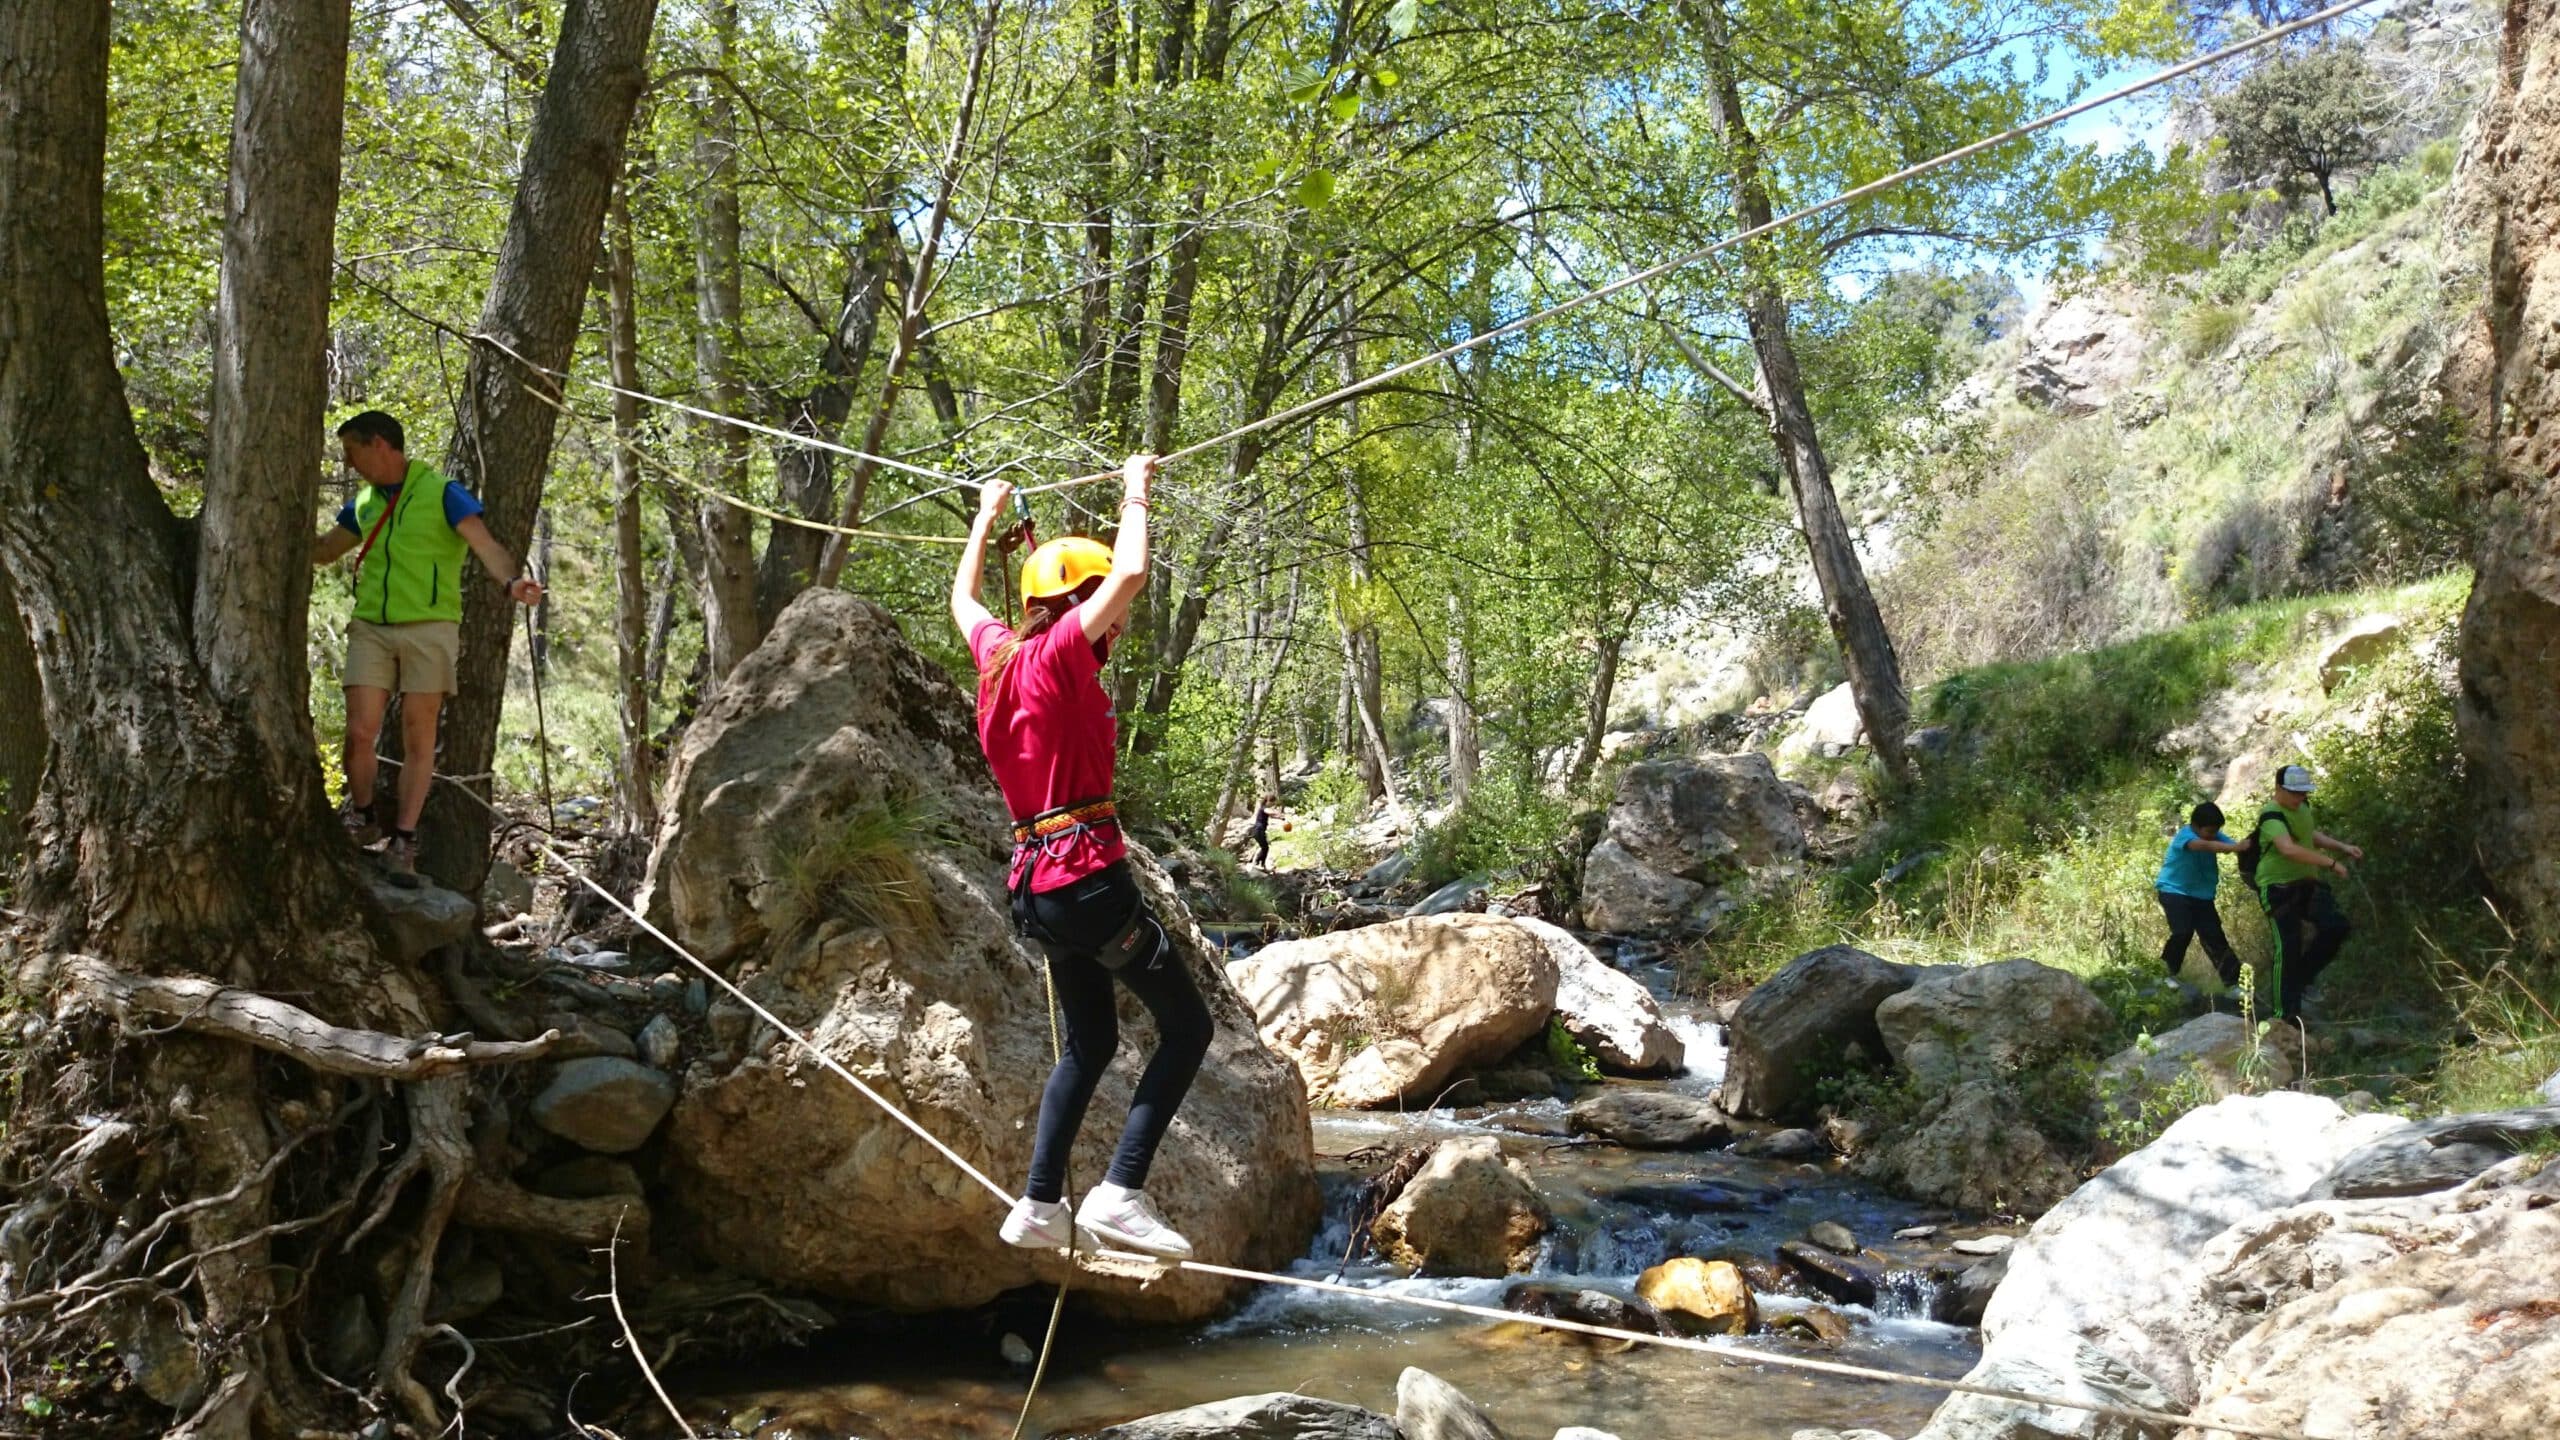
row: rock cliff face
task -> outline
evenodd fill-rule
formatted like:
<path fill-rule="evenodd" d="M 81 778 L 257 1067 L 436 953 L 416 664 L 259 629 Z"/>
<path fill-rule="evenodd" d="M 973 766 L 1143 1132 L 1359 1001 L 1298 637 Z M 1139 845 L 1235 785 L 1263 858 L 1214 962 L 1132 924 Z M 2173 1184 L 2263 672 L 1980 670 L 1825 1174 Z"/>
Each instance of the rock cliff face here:
<path fill-rule="evenodd" d="M 1041 968 L 1012 938 L 1002 889 L 1003 815 L 970 733 L 968 702 L 908 645 L 885 610 L 839 593 L 812 592 L 793 604 L 690 730 L 668 780 L 671 802 L 641 903 L 645 912 L 1004 1186 L 1019 1185 L 1052 1049 Z M 1029 1282 L 1062 1279 L 1063 1259 L 1002 1245 L 997 1202 L 887 1115 L 738 1008 L 722 1001 L 708 1017 L 722 1047 L 687 1068 L 666 1139 L 665 1167 L 677 1205 L 661 1228 L 726 1265 L 795 1287 L 906 1310 L 967 1307 Z M 1300 1253 L 1319 1211 L 1304 1093 L 1293 1068 L 1269 1052 L 1161 869 L 1138 855 L 1139 877 L 1208 1002 L 1218 1032 L 1206 1063 L 1157 1160 L 1148 1190 L 1206 1259 L 1270 1268 Z M 1140 1005 L 1123 995 L 1120 1054 L 1095 1098 L 1070 1170 L 1079 1186 L 1100 1180 L 1154 1030 Z M 1079 1277 L 1078 1292 L 1132 1319 L 1196 1319 L 1224 1301 L 1223 1286 L 1199 1276 L 1171 1274 L 1141 1291 L 1133 1281 Z"/>
<path fill-rule="evenodd" d="M 2479 847 L 2500 889 L 2547 934 L 2560 936 L 2560 422 L 2560 255 L 2560 0 L 2508 0 L 2499 87 L 2481 115 L 2469 154 L 2465 187 L 2447 223 L 2490 240 L 2486 312 L 2448 362 L 2447 392 L 2471 413 L 2471 432 L 2484 446 L 2473 590 L 2462 629 L 2459 720 L 2482 817 L 2498 836 Z"/>

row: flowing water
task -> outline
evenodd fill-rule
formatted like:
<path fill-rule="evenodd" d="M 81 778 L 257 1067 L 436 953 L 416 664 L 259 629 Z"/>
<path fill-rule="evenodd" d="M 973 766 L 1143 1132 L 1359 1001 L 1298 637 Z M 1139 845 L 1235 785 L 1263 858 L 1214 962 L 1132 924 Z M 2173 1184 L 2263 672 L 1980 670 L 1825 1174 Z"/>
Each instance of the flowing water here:
<path fill-rule="evenodd" d="M 1396 1376 L 1409 1365 L 1435 1372 L 1483 1405 L 1515 1440 L 1542 1440 L 1564 1425 L 1588 1425 L 1633 1440 L 1785 1440 L 1804 1426 L 1914 1432 L 1941 1397 L 1933 1391 L 1826 1376 L 1651 1346 L 1610 1353 L 1569 1338 L 1273 1285 L 1259 1290 L 1223 1320 L 1184 1331 L 1122 1332 L 1068 1318 L 1029 1432 L 1068 1437 L 1138 1415 L 1244 1394 L 1290 1389 L 1393 1412 Z M 1360 1183 L 1346 1155 L 1462 1134 L 1494 1134 L 1529 1170 L 1558 1217 L 1531 1280 L 1628 1296 L 1643 1269 L 1677 1255 L 1764 1260 L 1819 1220 L 1839 1221 L 1898 1265 L 1875 1308 L 1835 1306 L 1851 1335 L 1833 1347 L 1773 1334 L 1738 1342 L 1744 1353 L 1791 1353 L 1939 1376 L 1961 1375 L 1979 1354 L 1974 1332 L 1927 1320 L 1934 1297 L 1923 1268 L 1930 1247 L 1887 1242 L 1897 1228 L 1947 1219 L 1873 1193 L 1825 1166 L 1755 1161 L 1724 1152 L 1638 1152 L 1563 1141 L 1563 1104 L 1547 1100 L 1400 1115 L 1321 1111 L 1314 1132 L 1328 1202 L 1325 1223 L 1294 1273 L 1373 1289 L 1498 1307 L 1513 1280 L 1408 1279 L 1381 1265 L 1346 1263 Z M 732 1377 L 694 1375 L 681 1404 L 697 1425 L 717 1415 L 742 1434 L 901 1440 L 1008 1436 L 1029 1374 L 1001 1358 L 999 1330 L 1038 1344 L 1046 1301 L 1002 1311 L 987 1333 L 839 1340 L 796 1360 L 789 1371 Z M 1689 1073 L 1666 1086 L 1701 1094 L 1721 1077 L 1724 1056 L 1716 1026 L 1679 1001 L 1664 1008 L 1688 1045 Z M 1802 1297 L 1762 1293 L 1763 1316 L 1808 1306 Z"/>

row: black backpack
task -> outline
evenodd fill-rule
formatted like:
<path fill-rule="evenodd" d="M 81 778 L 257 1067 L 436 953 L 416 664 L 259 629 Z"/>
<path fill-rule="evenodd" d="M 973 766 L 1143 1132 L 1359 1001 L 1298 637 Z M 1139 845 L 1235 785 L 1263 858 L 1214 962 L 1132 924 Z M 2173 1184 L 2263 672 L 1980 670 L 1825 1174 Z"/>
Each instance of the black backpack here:
<path fill-rule="evenodd" d="M 2260 837 L 2268 818 L 2284 819 L 2285 813 L 2281 807 L 2269 804 L 2260 813 L 2250 834 L 2236 854 L 2238 877 L 2252 891 L 2258 890 L 2257 872 L 2264 850 Z"/>

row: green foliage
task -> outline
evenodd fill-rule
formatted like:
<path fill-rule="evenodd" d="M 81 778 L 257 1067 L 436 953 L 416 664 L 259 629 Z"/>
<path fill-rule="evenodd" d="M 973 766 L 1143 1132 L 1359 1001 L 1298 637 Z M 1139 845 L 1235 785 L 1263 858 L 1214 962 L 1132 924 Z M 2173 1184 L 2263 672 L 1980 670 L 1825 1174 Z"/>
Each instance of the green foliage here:
<path fill-rule="evenodd" d="M 1465 803 L 1415 838 L 1416 876 L 1426 888 L 1435 888 L 1468 876 L 1506 872 L 1526 866 L 1543 871 L 1554 857 L 1555 838 L 1566 829 L 1567 804 L 1544 786 L 1521 783 L 1514 773 L 1486 777 Z"/>
<path fill-rule="evenodd" d="M 771 897 L 765 904 L 773 931 L 786 940 L 805 938 L 830 921 L 881 929 L 905 943 L 938 945 L 944 932 L 930 881 L 919 860 L 925 849 L 950 843 L 948 817 L 931 794 L 893 792 L 878 801 L 777 844 L 769 855 Z"/>
<path fill-rule="evenodd" d="M 1602 1077 L 1597 1060 L 1565 1027 L 1560 1017 L 1551 1017 L 1545 1032 L 1544 1041 L 1548 1067 L 1563 1077 L 1585 1082 L 1598 1082 Z"/>
<path fill-rule="evenodd" d="M 2320 193 L 2327 213 L 2337 212 L 2331 186 L 2336 176 L 2371 163 L 2378 155 L 2389 116 L 2380 85 L 2358 45 L 2338 40 L 2298 53 L 2279 53 L 2255 67 L 2238 85 L 2209 102 L 2213 117 L 2235 168 L 2245 175 L 2272 175 L 2283 194 Z"/>

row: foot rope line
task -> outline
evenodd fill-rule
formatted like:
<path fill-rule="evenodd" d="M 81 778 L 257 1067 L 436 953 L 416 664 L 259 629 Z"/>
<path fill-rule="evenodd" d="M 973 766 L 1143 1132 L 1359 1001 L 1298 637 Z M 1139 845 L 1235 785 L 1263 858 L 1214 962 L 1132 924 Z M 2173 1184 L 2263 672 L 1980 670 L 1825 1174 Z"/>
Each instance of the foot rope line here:
<path fill-rule="evenodd" d="M 2056 1410 L 2263 1440 L 2322 1440 L 2304 1432 L 2202 1420 L 2173 1412 L 2040 1395 L 2014 1389 L 1748 1348 L 1713 1339 L 1645 1333 L 1446 1300 L 1364 1289 L 1351 1285 L 1188 1259 L 1180 1260 L 1106 1249 L 1085 1252 L 1070 1245 L 1071 1255 L 1257 1283 L 1285 1286 L 1352 1298 L 1375 1304 L 1406 1307 L 1716 1356 L 1729 1361 L 1980 1397 Z M 560 853 L 545 837 L 532 842 L 545 857 L 803 1051 L 822 1068 L 846 1082 L 890 1118 L 922 1140 L 1009 1211 L 1015 1196 L 831 1055 L 801 1030 L 778 1016 Z M 498 814 L 496 806 L 458 785 L 464 794 Z M 1050 1340 L 1054 1340 L 1057 1313 L 1053 1312 Z"/>
<path fill-rule="evenodd" d="M 1257 432 L 1313 416 L 1344 401 L 1471 350 L 1502 340 L 1772 233 L 1863 200 L 1917 178 L 2340 18 L 2372 4 L 2375 0 L 2344 1 L 1997 133 L 1948 151 L 1658 263 L 1303 402 L 1159 456 L 1163 464 L 1190 458 Z M 678 410 L 686 414 L 946 483 L 941 487 L 896 503 L 894 510 L 948 491 L 979 487 L 979 481 L 859 451 L 846 446 L 537 365 L 492 335 L 474 331 L 468 339 L 489 345 L 534 372 Z M 1053 492 L 1119 478 L 1115 469 L 1017 489 L 1023 495 Z M 872 523 L 889 510 L 868 517 Z"/>

